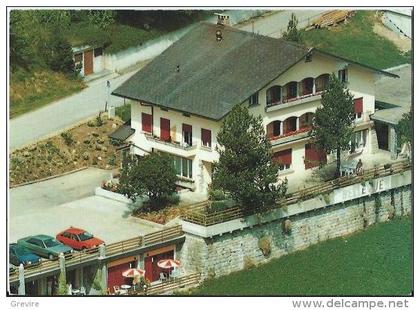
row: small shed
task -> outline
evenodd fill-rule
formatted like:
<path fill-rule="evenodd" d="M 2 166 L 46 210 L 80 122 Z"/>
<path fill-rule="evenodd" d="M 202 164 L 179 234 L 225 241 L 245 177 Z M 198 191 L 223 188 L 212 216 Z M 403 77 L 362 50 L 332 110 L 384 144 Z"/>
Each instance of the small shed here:
<path fill-rule="evenodd" d="M 96 73 L 98 73 L 104 70 L 105 64 L 103 52 L 103 46 L 97 46 L 83 45 L 85 46 L 72 47 L 74 61 L 76 66 L 76 68 L 80 68 L 80 75 L 84 77 Z"/>

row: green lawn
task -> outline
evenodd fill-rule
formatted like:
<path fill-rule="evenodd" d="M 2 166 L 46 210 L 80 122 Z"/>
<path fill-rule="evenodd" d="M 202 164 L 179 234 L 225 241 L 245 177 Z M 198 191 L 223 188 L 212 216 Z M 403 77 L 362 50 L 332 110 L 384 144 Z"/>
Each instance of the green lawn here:
<path fill-rule="evenodd" d="M 301 296 L 322 295 L 410 295 L 412 291 L 412 242 L 411 233 L 412 217 L 404 217 L 385 223 L 377 224 L 362 232 L 354 234 L 346 238 L 339 238 L 321 243 L 304 250 L 288 255 L 251 269 L 234 273 L 230 275 L 207 281 L 199 288 L 191 292 L 195 295 L 297 295 Z"/>
<path fill-rule="evenodd" d="M 349 22 L 329 29 L 317 29 L 302 32 L 304 43 L 309 46 L 313 46 L 325 51 L 354 60 L 358 62 L 382 69 L 410 62 L 410 54 L 403 55 L 399 50 L 392 42 L 374 33 L 373 28 L 374 22 L 376 18 L 374 12 L 370 11 L 358 11 L 354 16 L 350 18 Z"/>
<path fill-rule="evenodd" d="M 10 92 L 10 118 L 13 118 L 30 111 L 38 109 L 52 102 L 81 91 L 85 86 L 83 82 L 79 79 L 69 77 L 63 74 L 46 69 L 40 69 L 33 72 L 21 70 L 11 75 Z"/>

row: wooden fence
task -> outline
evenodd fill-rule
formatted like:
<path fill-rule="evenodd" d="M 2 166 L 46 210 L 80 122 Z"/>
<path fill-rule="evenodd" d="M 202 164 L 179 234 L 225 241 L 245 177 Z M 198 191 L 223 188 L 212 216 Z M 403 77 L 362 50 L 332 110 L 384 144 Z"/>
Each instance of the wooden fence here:
<path fill-rule="evenodd" d="M 158 295 L 162 294 L 179 289 L 195 287 L 199 285 L 201 276 L 200 273 L 192 273 L 194 274 L 189 274 L 182 277 L 177 278 L 173 280 L 169 280 L 167 281 L 154 284 L 146 291 L 148 292 L 141 292 L 137 294 L 142 295 Z"/>
<path fill-rule="evenodd" d="M 326 182 L 294 192 L 277 201 L 277 207 L 281 206 L 285 206 L 315 197 L 320 195 L 329 193 L 335 189 L 371 180 L 375 178 L 382 177 L 403 172 L 411 168 L 411 165 L 409 161 L 402 161 L 391 164 L 383 165 L 383 166 L 365 170 L 362 175 L 344 176 L 328 182 Z M 187 211 L 182 214 L 182 219 L 189 222 L 204 226 L 208 226 L 248 216 L 259 211 L 260 210 L 255 210 L 252 212 L 248 212 L 237 206 L 228 208 L 218 211 L 210 210 L 211 202 L 207 201 L 200 204 L 196 207 L 191 206 Z"/>

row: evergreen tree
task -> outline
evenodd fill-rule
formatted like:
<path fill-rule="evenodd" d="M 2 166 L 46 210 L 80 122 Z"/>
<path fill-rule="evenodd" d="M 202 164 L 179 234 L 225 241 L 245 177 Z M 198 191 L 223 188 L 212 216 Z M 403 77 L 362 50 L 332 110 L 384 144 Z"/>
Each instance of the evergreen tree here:
<path fill-rule="evenodd" d="M 336 176 L 339 176 L 341 162 L 340 158 L 341 154 L 341 150 L 347 148 L 351 140 L 353 130 L 352 123 L 354 118 L 353 97 L 343 83 L 339 81 L 333 73 L 329 80 L 328 86 L 322 95 L 321 103 L 321 107 L 317 108 L 313 120 L 313 126 L 310 134 L 317 148 L 327 152 L 332 151 L 336 151 L 337 157 Z"/>
<path fill-rule="evenodd" d="M 228 193 L 243 207 L 249 210 L 265 209 L 274 206 L 276 199 L 284 195 L 287 189 L 287 181 L 278 184 L 278 167 L 272 160 L 271 145 L 265 133 L 262 123 L 262 118 L 252 116 L 246 107 L 237 104 L 226 118 L 221 129 L 218 134 L 217 138 L 220 145 L 218 149 L 220 156 L 219 161 L 215 164 L 213 178 L 213 188 L 222 190 Z"/>
<path fill-rule="evenodd" d="M 287 30 L 287 31 L 283 33 L 283 37 L 285 40 L 297 42 L 301 42 L 302 40 L 301 34 L 297 28 L 298 22 L 298 20 L 295 14 L 293 12 L 291 15 L 291 18 L 288 23 Z"/>

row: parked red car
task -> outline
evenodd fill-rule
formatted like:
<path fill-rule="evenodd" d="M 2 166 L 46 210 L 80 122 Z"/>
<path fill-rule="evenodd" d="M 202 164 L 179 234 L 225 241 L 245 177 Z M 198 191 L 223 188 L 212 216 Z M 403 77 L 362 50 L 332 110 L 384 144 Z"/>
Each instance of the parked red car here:
<path fill-rule="evenodd" d="M 87 231 L 78 228 L 70 227 L 64 231 L 57 234 L 56 239 L 66 245 L 74 249 L 79 250 L 91 249 L 96 247 L 105 242 L 95 237 Z"/>

